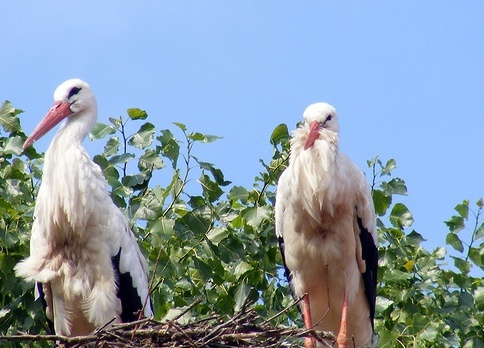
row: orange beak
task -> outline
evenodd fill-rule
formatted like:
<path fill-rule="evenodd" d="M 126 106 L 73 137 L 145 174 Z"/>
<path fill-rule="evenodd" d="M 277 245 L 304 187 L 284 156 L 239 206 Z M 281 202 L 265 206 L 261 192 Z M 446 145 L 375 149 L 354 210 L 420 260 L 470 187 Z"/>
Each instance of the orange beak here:
<path fill-rule="evenodd" d="M 70 109 L 70 103 L 68 102 L 56 101 L 54 104 L 41 121 L 36 127 L 30 136 L 28 137 L 23 146 L 23 149 L 25 149 L 34 143 L 65 118 L 73 113 Z"/>
<path fill-rule="evenodd" d="M 304 146 L 304 150 L 306 150 L 313 145 L 315 141 L 319 138 L 319 131 L 321 126 L 319 122 L 314 121 L 312 122 L 311 123 L 310 128 L 307 139 Z"/>

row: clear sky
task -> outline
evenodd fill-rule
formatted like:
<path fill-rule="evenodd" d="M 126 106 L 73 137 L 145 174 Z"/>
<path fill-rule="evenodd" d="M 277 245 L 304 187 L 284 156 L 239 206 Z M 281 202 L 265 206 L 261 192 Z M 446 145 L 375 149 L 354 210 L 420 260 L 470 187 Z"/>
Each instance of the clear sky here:
<path fill-rule="evenodd" d="M 6 99 L 26 112 L 21 115 L 23 128 L 29 134 L 52 104 L 52 95 L 57 85 L 69 78 L 78 77 L 90 83 L 97 97 L 100 122 L 123 114 L 130 106 L 145 109 L 158 129 L 173 128 L 171 122 L 184 122 L 190 130 L 222 136 L 223 140 L 196 148 L 197 155 L 222 169 L 227 179 L 238 185 L 250 186 L 261 168 L 259 158 L 270 160 L 269 136 L 277 124 L 286 123 L 292 130 L 308 104 L 326 100 L 339 111 L 341 148 L 366 172 L 366 160 L 378 155 L 384 160 L 395 157 L 398 167 L 395 174 L 406 181 L 410 193 L 402 200 L 414 214 L 414 228 L 428 238 L 428 247 L 443 246 L 447 229 L 443 222 L 454 213 L 453 207 L 464 199 L 470 199 L 472 204 L 484 194 L 484 1 L 373 2 L 269 1 L 12 1 L 3 3 L 0 24 L 0 100 Z M 52 133 L 36 145 L 43 152 L 52 138 Z M 92 156 L 97 151 L 95 144 L 87 146 Z"/>

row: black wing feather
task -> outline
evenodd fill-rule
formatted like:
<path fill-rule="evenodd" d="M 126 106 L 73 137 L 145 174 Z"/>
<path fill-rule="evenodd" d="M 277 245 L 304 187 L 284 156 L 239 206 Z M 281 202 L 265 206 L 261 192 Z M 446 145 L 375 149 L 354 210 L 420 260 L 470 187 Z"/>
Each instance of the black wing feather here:
<path fill-rule="evenodd" d="M 290 271 L 287 266 L 285 258 L 285 247 L 284 240 L 282 236 L 278 236 L 278 241 L 282 257 L 283 265 L 285 270 L 284 271 L 284 275 L 289 283 L 290 283 L 292 279 L 292 275 Z"/>
<path fill-rule="evenodd" d="M 45 294 L 43 290 L 43 284 L 39 282 L 37 282 L 36 285 L 39 296 L 44 312 L 45 313 L 46 313 L 47 305 L 47 303 L 45 299 Z M 50 334 L 55 334 L 55 329 L 54 324 L 46 315 L 46 318 Z"/>
<path fill-rule="evenodd" d="M 366 264 L 366 271 L 362 275 L 365 289 L 365 293 L 369 306 L 372 329 L 374 329 L 374 321 L 376 301 L 377 281 L 378 257 L 378 251 L 374 240 L 370 232 L 363 226 L 361 218 L 357 217 L 357 221 L 360 231 L 360 239 L 362 250 L 362 257 Z"/>
<path fill-rule="evenodd" d="M 111 258 L 114 270 L 115 270 L 117 285 L 118 286 L 117 297 L 121 300 L 122 310 L 121 316 L 122 322 L 131 322 L 137 320 L 139 316 L 139 311 L 142 311 L 143 307 L 142 300 L 139 295 L 136 288 L 133 287 L 132 278 L 129 272 L 121 273 L 119 267 L 120 259 L 122 248 L 120 248 L 118 254 Z"/>

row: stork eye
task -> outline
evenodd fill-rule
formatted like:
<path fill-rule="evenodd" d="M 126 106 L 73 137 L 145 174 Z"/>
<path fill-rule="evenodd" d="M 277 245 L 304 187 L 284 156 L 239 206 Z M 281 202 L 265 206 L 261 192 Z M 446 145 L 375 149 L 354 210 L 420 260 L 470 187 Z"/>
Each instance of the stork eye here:
<path fill-rule="evenodd" d="M 75 95 L 79 93 L 79 91 L 83 88 L 73 87 L 70 91 L 68 95 L 68 98 L 66 99 L 70 99 L 73 95 Z"/>
<path fill-rule="evenodd" d="M 328 115 L 326 119 L 326 122 L 331 120 L 332 119 L 332 115 Z"/>

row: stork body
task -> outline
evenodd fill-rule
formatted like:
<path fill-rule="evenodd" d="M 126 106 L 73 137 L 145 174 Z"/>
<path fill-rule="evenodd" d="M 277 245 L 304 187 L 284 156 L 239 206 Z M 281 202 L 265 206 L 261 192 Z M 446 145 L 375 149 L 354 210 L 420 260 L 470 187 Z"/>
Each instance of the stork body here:
<path fill-rule="evenodd" d="M 97 118 L 97 105 L 89 84 L 74 78 L 61 84 L 54 93 L 55 104 L 27 140 L 23 148 L 29 146 L 65 118 L 65 122 L 55 136 L 45 154 L 42 181 L 36 201 L 30 246 L 30 256 L 15 266 L 16 274 L 28 280 L 37 282 L 36 293 L 45 300 L 47 318 L 52 322 L 56 335 L 86 335 L 96 328 L 111 322 L 121 322 L 137 320 L 140 311 L 142 316 L 152 316 L 147 277 L 148 266 L 123 214 L 113 203 L 107 190 L 106 181 L 99 167 L 92 161 L 82 145 L 83 140 L 95 125 Z"/>
<path fill-rule="evenodd" d="M 296 298 L 306 295 L 301 302 L 300 307 L 306 327 L 336 333 L 339 347 L 373 347 L 373 321 L 376 295 L 377 241 L 374 208 L 364 175 L 338 148 L 338 127 L 336 110 L 328 104 L 318 103 L 308 107 L 304 113 L 305 123 L 295 130 L 291 142 L 291 152 L 288 166 L 279 179 L 275 210 L 276 222 L 276 232 L 279 238 L 287 275 L 290 281 L 293 293 Z M 314 347 L 315 339 L 306 339 L 306 347 Z"/>

